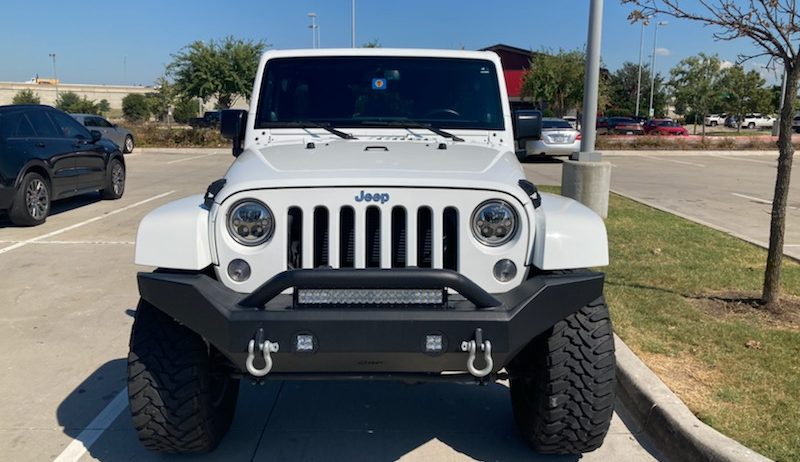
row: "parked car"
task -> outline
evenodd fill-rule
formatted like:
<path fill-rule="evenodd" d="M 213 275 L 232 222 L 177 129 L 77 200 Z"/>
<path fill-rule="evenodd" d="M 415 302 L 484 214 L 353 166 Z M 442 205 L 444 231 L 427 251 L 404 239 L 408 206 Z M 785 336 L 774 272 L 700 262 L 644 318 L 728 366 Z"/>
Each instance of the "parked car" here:
<path fill-rule="evenodd" d="M 451 50 L 269 50 L 261 57 L 250 110 L 227 110 L 222 113 L 221 134 L 232 141 L 233 164 L 204 192 L 158 207 L 142 219 L 136 237 L 135 262 L 157 270 L 137 273 L 140 300 L 131 332 L 127 371 L 129 408 L 140 442 L 150 450 L 174 453 L 208 452 L 216 447 L 233 422 L 240 382 L 328 378 L 455 382 L 490 385 L 507 378 L 511 407 L 520 433 L 539 453 L 578 454 L 600 448 L 611 423 L 615 398 L 614 335 L 603 295 L 604 275 L 588 269 L 608 265 L 607 233 L 602 219 L 588 208 L 566 197 L 541 192 L 527 179 L 513 152 L 517 142 L 541 137 L 541 114 L 519 109 L 511 122 L 501 60 L 495 53 Z M 477 431 L 506 432 L 512 429 L 495 415 L 477 416 L 469 426 Z M 469 398 L 474 406 L 488 398 L 475 394 Z M 281 143 L 263 143 L 264 136 L 280 137 Z M 258 424 L 244 419 L 244 429 Z"/>
<path fill-rule="evenodd" d="M 52 201 L 90 192 L 99 191 L 104 199 L 118 199 L 123 196 L 125 185 L 125 164 L 123 155 L 116 144 L 103 138 L 98 130 L 89 131 L 66 113 L 48 106 L 36 105 L 0 106 L 0 210 L 5 210 L 13 224 L 29 226 L 43 224 L 50 210 Z"/>
<path fill-rule="evenodd" d="M 792 124 L 792 128 L 795 133 L 800 133 L 800 115 L 796 115 L 793 119 Z"/>
<path fill-rule="evenodd" d="M 776 119 L 768 115 L 759 114 L 759 113 L 745 115 L 741 124 L 742 128 L 754 129 L 767 128 L 772 128 L 774 124 Z"/>
<path fill-rule="evenodd" d="M 609 117 L 603 121 L 603 124 L 597 124 L 597 134 L 639 135 L 645 134 L 644 133 L 642 126 L 638 121 L 630 117 Z"/>
<path fill-rule="evenodd" d="M 723 125 L 727 116 L 727 115 L 723 113 L 721 114 L 710 114 L 704 118 L 704 124 L 707 126 L 715 127 L 718 125 Z"/>
<path fill-rule="evenodd" d="M 196 128 L 218 128 L 220 124 L 220 119 L 221 111 L 206 111 L 202 117 L 197 118 L 193 118 L 188 121 L 189 125 Z"/>
<path fill-rule="evenodd" d="M 580 150 L 581 135 L 579 131 L 573 128 L 571 124 L 566 120 L 555 118 L 542 118 L 542 133 L 540 139 L 527 141 L 523 154 L 526 158 L 529 155 L 569 155 Z"/>
<path fill-rule="evenodd" d="M 119 126 L 110 122 L 101 116 L 89 114 L 69 114 L 74 118 L 90 130 L 96 130 L 100 132 L 103 137 L 112 141 L 122 148 L 122 153 L 129 153 L 133 152 L 135 145 L 135 141 L 133 133 L 128 129 Z"/>
<path fill-rule="evenodd" d="M 576 116 L 566 116 L 562 117 L 562 119 L 568 122 L 574 129 L 578 129 L 578 120 Z"/>
<path fill-rule="evenodd" d="M 732 115 L 727 117 L 726 116 L 724 123 L 725 126 L 731 128 L 737 128 L 737 117 Z"/>
<path fill-rule="evenodd" d="M 645 134 L 652 135 L 688 135 L 688 131 L 673 120 L 671 119 L 651 119 L 645 123 L 643 127 Z"/>

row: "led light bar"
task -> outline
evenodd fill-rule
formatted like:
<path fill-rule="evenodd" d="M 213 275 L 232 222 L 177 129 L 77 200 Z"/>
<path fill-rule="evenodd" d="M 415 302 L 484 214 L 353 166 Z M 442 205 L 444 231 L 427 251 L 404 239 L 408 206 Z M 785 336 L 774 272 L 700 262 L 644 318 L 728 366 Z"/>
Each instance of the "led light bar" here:
<path fill-rule="evenodd" d="M 428 305 L 432 306 L 444 304 L 445 298 L 443 289 L 297 289 L 297 304 L 304 305 Z"/>

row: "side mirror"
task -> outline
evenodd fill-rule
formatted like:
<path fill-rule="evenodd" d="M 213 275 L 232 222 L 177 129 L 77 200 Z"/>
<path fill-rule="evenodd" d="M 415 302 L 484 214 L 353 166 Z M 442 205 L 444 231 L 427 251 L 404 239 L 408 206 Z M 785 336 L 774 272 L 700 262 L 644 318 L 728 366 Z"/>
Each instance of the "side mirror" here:
<path fill-rule="evenodd" d="M 519 142 L 523 143 L 528 140 L 537 140 L 541 138 L 542 128 L 542 115 L 541 111 L 535 110 L 517 110 L 514 114 L 515 139 Z"/>
<path fill-rule="evenodd" d="M 96 130 L 91 130 L 90 133 L 93 144 L 94 143 L 98 142 L 102 137 L 102 133 L 100 131 Z"/>
<path fill-rule="evenodd" d="M 246 110 L 222 110 L 221 117 L 220 130 L 223 137 L 232 140 L 233 145 L 232 150 L 234 157 L 238 157 L 243 150 L 243 144 L 248 114 Z"/>

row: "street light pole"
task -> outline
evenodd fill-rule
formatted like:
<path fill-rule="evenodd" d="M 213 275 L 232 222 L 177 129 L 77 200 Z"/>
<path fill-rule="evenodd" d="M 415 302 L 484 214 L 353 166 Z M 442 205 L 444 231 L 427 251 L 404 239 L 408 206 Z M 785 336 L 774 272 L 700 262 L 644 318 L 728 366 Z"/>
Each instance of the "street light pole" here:
<path fill-rule="evenodd" d="M 49 53 L 49 57 L 52 58 L 53 64 L 54 74 L 55 86 L 56 96 L 56 100 L 58 99 L 59 93 L 58 85 L 59 85 L 57 74 L 56 65 L 56 54 L 54 53 Z"/>
<path fill-rule="evenodd" d="M 356 47 L 355 42 L 355 29 L 356 25 L 355 12 L 355 0 L 351 0 L 351 48 L 355 48 Z"/>
<path fill-rule="evenodd" d="M 582 135 L 580 153 L 589 153 L 594 151 L 596 135 L 596 122 L 598 102 L 599 86 L 600 52 L 602 29 L 603 0 L 591 0 L 590 7 L 590 15 L 587 46 L 586 51 L 585 78 L 584 84 L 585 92 L 583 103 L 582 126 Z"/>
<path fill-rule="evenodd" d="M 642 74 L 643 52 L 643 45 L 644 29 L 648 22 L 646 18 L 641 24 L 640 41 L 640 48 L 638 70 L 637 90 L 636 103 L 635 115 L 638 117 L 640 113 L 640 107 L 641 85 Z"/>
<path fill-rule="evenodd" d="M 317 48 L 317 36 L 316 32 L 318 25 L 317 27 L 316 20 L 316 13 L 312 12 L 311 12 L 306 15 L 311 19 L 311 25 L 308 27 L 311 29 L 312 35 L 312 48 Z"/>
<path fill-rule="evenodd" d="M 664 26 L 668 24 L 666 21 L 660 21 L 655 24 L 654 30 L 653 49 L 651 59 L 651 65 L 650 69 L 651 75 L 651 82 L 649 102 L 649 110 L 648 114 L 650 118 L 654 117 L 654 110 L 653 106 L 654 98 L 654 86 L 656 73 L 655 70 L 656 48 L 657 38 L 657 31 L 659 26 Z"/>

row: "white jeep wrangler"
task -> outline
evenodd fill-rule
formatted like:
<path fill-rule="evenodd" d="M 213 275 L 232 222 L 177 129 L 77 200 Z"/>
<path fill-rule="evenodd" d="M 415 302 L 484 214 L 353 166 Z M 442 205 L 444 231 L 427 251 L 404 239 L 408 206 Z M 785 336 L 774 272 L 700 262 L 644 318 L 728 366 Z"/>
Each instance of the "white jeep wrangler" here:
<path fill-rule="evenodd" d="M 594 213 L 574 200 L 539 192 L 526 178 L 515 154 L 515 143 L 539 136 L 541 116 L 527 111 L 512 118 L 499 57 L 489 52 L 369 49 L 269 51 L 261 57 L 249 111 L 224 111 L 221 124 L 223 134 L 232 139 L 235 160 L 223 178 L 211 184 L 204 195 L 191 196 L 155 209 L 141 221 L 136 242 L 135 263 L 159 269 L 138 274 L 140 300 L 130 342 L 128 385 L 131 412 L 140 441 L 149 449 L 166 452 L 212 451 L 230 427 L 241 378 L 255 381 L 336 378 L 484 383 L 509 379 L 514 414 L 521 434 L 540 453 L 580 453 L 599 448 L 608 429 L 614 406 L 615 364 L 612 328 L 603 294 L 604 275 L 584 268 L 608 265 L 605 223 Z"/>

